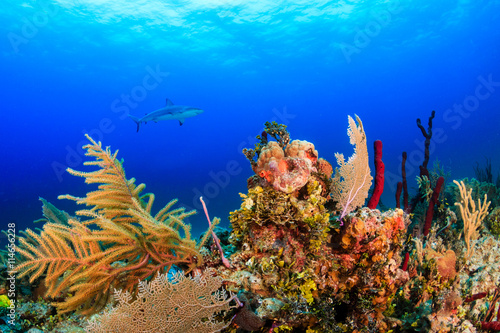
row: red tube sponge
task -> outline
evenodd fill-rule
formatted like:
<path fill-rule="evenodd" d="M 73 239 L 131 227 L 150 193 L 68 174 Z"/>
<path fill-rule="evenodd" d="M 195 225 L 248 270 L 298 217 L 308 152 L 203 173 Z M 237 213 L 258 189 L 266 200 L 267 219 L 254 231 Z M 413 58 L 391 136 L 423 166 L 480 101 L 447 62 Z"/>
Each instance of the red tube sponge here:
<path fill-rule="evenodd" d="M 487 293 L 485 292 L 480 292 L 482 293 L 477 293 L 471 296 L 466 298 L 464 301 L 465 302 L 471 302 L 476 300 L 479 299 L 483 298 L 487 296 Z"/>
<path fill-rule="evenodd" d="M 444 182 L 444 177 L 440 176 L 438 179 L 431 198 L 427 212 L 426 217 L 424 228 L 424 233 L 423 231 L 424 237 L 428 235 L 431 227 L 433 216 L 434 207 L 438 201 L 438 199 L 442 186 Z"/>
<path fill-rule="evenodd" d="M 405 256 L 402 269 L 403 271 L 407 271 L 408 267 L 409 257 L 409 253 L 407 252 L 406 251 Z"/>
<path fill-rule="evenodd" d="M 500 331 L 500 321 L 484 322 L 483 320 L 480 324 L 482 330 L 499 331 Z"/>
<path fill-rule="evenodd" d="M 376 177 L 375 175 L 374 189 L 371 197 L 369 201 L 367 206 L 371 209 L 375 209 L 377 207 L 381 194 L 382 196 L 384 185 L 384 178 L 385 166 L 382 160 L 382 141 L 377 140 L 374 142 L 375 160 L 375 171 Z"/>

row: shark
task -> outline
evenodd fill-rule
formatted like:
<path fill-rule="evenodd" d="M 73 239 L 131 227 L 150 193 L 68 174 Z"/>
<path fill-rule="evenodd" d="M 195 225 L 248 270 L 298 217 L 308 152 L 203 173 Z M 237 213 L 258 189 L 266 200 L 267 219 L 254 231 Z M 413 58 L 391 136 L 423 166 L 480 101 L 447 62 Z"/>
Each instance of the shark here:
<path fill-rule="evenodd" d="M 136 117 L 129 114 L 128 116 L 137 124 L 137 132 L 139 131 L 141 123 L 146 123 L 150 121 L 156 122 L 164 120 L 178 120 L 180 125 L 184 125 L 183 124 L 186 118 L 193 117 L 200 114 L 204 112 L 203 110 L 198 108 L 187 106 L 178 105 L 174 105 L 171 100 L 167 98 L 165 107 L 154 111 L 147 114 L 141 118 Z"/>

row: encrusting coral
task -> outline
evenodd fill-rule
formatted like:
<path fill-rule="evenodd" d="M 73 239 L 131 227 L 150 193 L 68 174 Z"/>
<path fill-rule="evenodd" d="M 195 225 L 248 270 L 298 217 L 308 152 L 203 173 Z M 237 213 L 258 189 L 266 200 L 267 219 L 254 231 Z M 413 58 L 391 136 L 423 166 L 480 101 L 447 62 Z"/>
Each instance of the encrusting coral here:
<path fill-rule="evenodd" d="M 47 288 L 46 296 L 54 298 L 64 297 L 64 301 L 56 304 L 60 312 L 79 310 L 85 314 L 96 312 L 107 304 L 112 288 L 125 289 L 135 294 L 138 281 L 170 269 L 174 265 L 183 268 L 188 272 L 194 268 L 203 264 L 199 250 L 203 245 L 209 234 L 198 244 L 191 238 L 190 227 L 182 221 L 196 212 L 185 212 L 184 208 L 171 209 L 177 200 L 171 201 L 155 215 L 150 215 L 154 198 L 152 194 L 141 194 L 146 185 L 142 184 L 135 186 L 135 178 L 127 179 L 121 162 L 116 158 L 118 151 L 112 154 L 108 146 L 105 150 L 87 134 L 90 143 L 83 148 L 87 150 L 86 156 L 94 157 L 96 161 L 89 161 L 84 164 L 98 166 L 98 170 L 90 172 L 81 172 L 68 169 L 71 174 L 84 177 L 87 184 L 99 184 L 98 190 L 87 193 L 86 197 L 82 198 L 65 195 L 59 198 L 71 199 L 92 208 L 79 210 L 76 215 L 89 218 L 82 221 L 75 218 L 69 219 L 68 225 L 57 223 L 46 223 L 39 235 L 28 228 L 23 237 L 19 237 L 20 245 L 18 251 L 20 263 L 16 268 L 19 272 L 19 278 L 28 274 L 31 282 L 42 277 Z M 217 225 L 218 220 L 214 219 L 211 229 Z"/>
<path fill-rule="evenodd" d="M 408 273 L 401 268 L 402 259 L 401 251 L 406 231 L 407 217 L 401 209 L 382 213 L 368 208 L 362 208 L 357 214 L 347 214 L 345 226 L 342 230 L 334 231 L 332 239 L 332 256 L 339 268 L 330 274 L 337 277 L 338 281 L 329 284 L 335 296 L 345 307 L 350 315 L 359 326 L 373 326 L 384 332 L 391 324 L 390 319 L 384 313 L 389 307 L 394 295 L 409 279 Z"/>
<path fill-rule="evenodd" d="M 315 166 L 318 158 L 317 152 L 314 148 L 314 144 L 304 141 L 294 140 L 283 150 L 277 142 L 273 141 L 268 143 L 261 151 L 255 168 L 256 174 L 263 178 L 277 190 L 287 193 L 291 193 L 303 187 L 307 182 L 311 173 L 317 171 Z"/>

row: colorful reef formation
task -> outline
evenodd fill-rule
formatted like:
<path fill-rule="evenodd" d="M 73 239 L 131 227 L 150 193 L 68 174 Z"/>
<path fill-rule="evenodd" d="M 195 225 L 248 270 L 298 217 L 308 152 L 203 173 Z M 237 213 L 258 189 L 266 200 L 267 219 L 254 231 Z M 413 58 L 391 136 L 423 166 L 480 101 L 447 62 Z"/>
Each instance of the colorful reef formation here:
<path fill-rule="evenodd" d="M 0 321 L 2 332 L 129 332 L 453 332 L 500 331 L 500 186 L 488 178 L 449 182 L 449 176 L 439 164 L 428 170 L 433 113 L 427 130 L 417 121 L 426 141 L 426 156 L 418 178 L 419 192 L 409 201 L 403 157 L 402 176 L 394 209 L 385 208 L 379 200 L 385 183 L 381 141 L 375 141 L 375 174 L 370 171 L 366 136 L 361 119 L 349 117 L 348 135 L 355 152 L 346 160 L 342 154 L 336 154 L 337 168 L 322 158 L 312 142 L 291 139 L 285 125 L 267 123 L 254 148 L 244 150 L 254 173 L 248 180 L 248 191 L 241 194 L 241 207 L 229 214 L 230 231 L 218 228 L 219 219 L 209 220 L 209 228 L 198 240 L 191 236 L 190 227 L 184 220 L 196 212 L 174 207 L 175 199 L 157 213 L 152 213 L 153 193 L 143 193 L 145 184 L 136 185 L 134 178 L 126 178 L 122 163 L 112 151 L 87 136 L 90 143 L 84 147 L 92 159 L 85 164 L 98 168 L 90 172 L 68 171 L 99 187 L 84 197 L 60 196 L 86 206 L 71 216 L 43 199 L 44 224 L 42 229 L 22 231 L 16 253 L 17 287 L 16 311 L 11 311 L 12 301 L 0 292 Z M 5 269 L 1 274 L 8 290 L 7 273 Z M 401 191 L 404 197 L 404 208 L 399 208 Z M 373 178 L 376 183 L 368 200 Z"/>

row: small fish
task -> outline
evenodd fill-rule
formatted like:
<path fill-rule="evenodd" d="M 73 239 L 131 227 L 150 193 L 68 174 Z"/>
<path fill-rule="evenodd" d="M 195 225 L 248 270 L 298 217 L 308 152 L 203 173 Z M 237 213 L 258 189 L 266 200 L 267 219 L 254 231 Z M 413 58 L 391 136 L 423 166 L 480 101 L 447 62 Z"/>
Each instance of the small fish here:
<path fill-rule="evenodd" d="M 144 117 L 140 118 L 135 117 L 131 115 L 127 115 L 137 124 L 137 133 L 139 130 L 141 122 L 146 124 L 149 121 L 154 121 L 155 123 L 162 120 L 178 120 L 180 125 L 184 125 L 183 124 L 186 118 L 193 117 L 204 112 L 204 111 L 198 108 L 188 106 L 174 105 L 167 97 L 166 102 L 166 106 L 162 108 L 145 115 Z"/>

